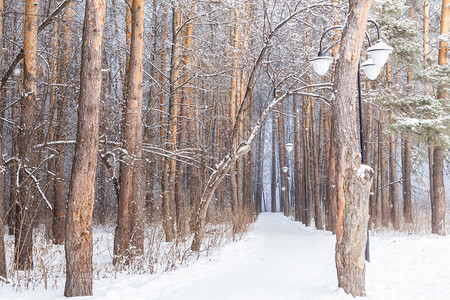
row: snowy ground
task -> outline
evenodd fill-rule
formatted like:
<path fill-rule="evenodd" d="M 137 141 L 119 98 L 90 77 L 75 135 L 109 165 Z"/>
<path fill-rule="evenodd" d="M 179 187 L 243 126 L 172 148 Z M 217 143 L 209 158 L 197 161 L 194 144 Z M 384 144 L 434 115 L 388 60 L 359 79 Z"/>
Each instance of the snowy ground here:
<path fill-rule="evenodd" d="M 82 297 L 76 299 L 108 299 L 112 300 L 155 299 L 165 300 L 178 299 L 212 300 L 219 299 L 306 299 L 328 299 L 332 300 L 353 299 L 338 288 L 334 263 L 334 247 L 335 237 L 329 233 L 308 228 L 279 214 L 262 213 L 252 230 L 243 240 L 225 246 L 214 254 L 189 266 L 171 272 L 155 275 L 118 275 L 117 279 L 108 278 L 95 281 L 94 297 Z M 367 299 L 387 300 L 392 299 L 426 299 L 441 300 L 450 299 L 450 237 L 438 237 L 433 235 L 419 236 L 390 233 L 371 237 L 371 263 L 367 265 Z M 55 289 L 45 290 L 39 286 L 35 291 L 25 290 L 20 293 L 10 291 L 4 286 L 0 292 L 0 299 L 62 299 L 63 285 Z"/>

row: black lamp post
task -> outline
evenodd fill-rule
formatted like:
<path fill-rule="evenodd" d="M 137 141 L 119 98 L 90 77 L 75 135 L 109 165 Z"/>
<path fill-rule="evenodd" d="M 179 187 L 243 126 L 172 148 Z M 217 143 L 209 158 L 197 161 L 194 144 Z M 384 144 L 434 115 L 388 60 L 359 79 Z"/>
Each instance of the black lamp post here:
<path fill-rule="evenodd" d="M 369 47 L 367 51 L 371 57 L 363 63 L 358 63 L 358 80 L 357 84 L 358 88 L 358 96 L 360 128 L 360 147 L 362 164 L 365 164 L 364 147 L 363 116 L 362 111 L 361 82 L 361 68 L 367 77 L 371 80 L 377 79 L 381 69 L 387 61 L 390 53 L 394 50 L 380 39 L 380 33 L 378 24 L 372 20 L 368 20 L 368 22 L 374 24 L 377 30 L 377 41 L 372 47 L 370 40 L 369 35 L 365 32 Z M 319 45 L 319 52 L 317 57 L 311 61 L 315 72 L 320 75 L 324 75 L 328 70 L 333 60 L 333 58 L 329 56 L 325 56 L 322 49 L 322 42 L 325 34 L 331 30 L 336 29 L 342 30 L 343 26 L 337 25 L 329 28 L 322 34 Z M 365 255 L 365 259 L 370 263 L 369 240 L 369 233 L 367 229 L 367 239 Z"/>

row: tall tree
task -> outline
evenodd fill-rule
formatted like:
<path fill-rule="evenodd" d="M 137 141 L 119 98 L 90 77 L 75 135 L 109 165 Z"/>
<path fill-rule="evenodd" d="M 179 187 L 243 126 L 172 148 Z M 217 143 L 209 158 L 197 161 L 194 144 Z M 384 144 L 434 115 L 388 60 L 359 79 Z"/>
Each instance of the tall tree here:
<path fill-rule="evenodd" d="M 443 147 L 439 145 L 434 148 L 433 155 L 433 193 L 431 206 L 432 218 L 432 233 L 440 235 L 445 235 L 445 199 L 444 176 L 443 172 L 444 164 L 444 151 Z M 442 2 L 440 26 L 440 35 L 445 36 L 449 34 L 450 14 L 450 0 L 443 0 Z M 439 44 L 438 63 L 441 67 L 447 65 L 448 43 L 446 39 L 440 39 Z M 438 86 L 437 98 L 441 101 L 445 101 L 447 97 L 445 86 L 442 85 Z"/>
<path fill-rule="evenodd" d="M 408 224 L 412 223 L 412 214 L 411 191 L 411 142 L 407 132 L 402 132 L 402 166 L 403 188 L 402 186 L 403 194 L 403 211 L 404 223 Z M 407 76 L 407 89 L 408 95 L 412 95 L 413 83 L 413 68 L 411 64 L 408 69 Z M 414 19 L 414 8 L 412 5 L 409 10 L 410 20 L 413 21 Z"/>
<path fill-rule="evenodd" d="M 285 142 L 285 134 L 283 110 L 283 105 L 279 103 L 278 108 L 278 116 L 277 120 L 278 126 L 278 140 L 279 160 L 281 188 L 281 194 L 280 203 L 282 203 L 283 212 L 285 216 L 289 216 L 290 209 L 289 206 L 289 191 L 287 173 L 282 170 L 287 164 Z"/>
<path fill-rule="evenodd" d="M 387 228 L 389 224 L 390 216 L 389 192 L 388 177 L 388 156 L 386 126 L 386 114 L 383 109 L 380 114 L 379 139 L 378 145 L 379 147 L 379 161 L 380 183 L 380 195 L 381 217 L 381 227 Z"/>
<path fill-rule="evenodd" d="M 90 296 L 93 292 L 93 268 L 92 264 L 93 246 L 92 216 L 94 203 L 94 188 L 97 160 L 99 125 L 99 113 L 102 77 L 101 71 L 102 55 L 102 47 L 106 6 L 106 0 L 86 0 L 83 30 L 80 82 L 80 89 L 78 107 L 78 121 L 75 151 L 71 175 L 66 220 L 65 244 L 66 266 L 66 279 L 64 295 L 68 297 L 81 296 Z"/>
<path fill-rule="evenodd" d="M 336 150 L 337 163 L 336 174 L 336 182 L 338 205 L 338 214 L 336 236 L 336 262 L 338 285 L 343 288 L 345 292 L 351 294 L 355 297 L 365 295 L 365 266 L 364 259 L 367 236 L 368 212 L 369 195 L 373 172 L 370 168 L 361 165 L 361 155 L 356 137 L 357 133 L 356 92 L 357 72 L 362 43 L 368 16 L 371 6 L 371 0 L 349 0 L 349 10 L 345 27 L 343 32 L 336 69 L 336 77 L 334 85 L 335 97 L 333 104 L 333 137 L 335 144 L 340 146 Z"/>
<path fill-rule="evenodd" d="M 69 90 L 67 86 L 69 82 L 69 73 L 68 73 L 70 61 L 71 25 L 73 10 L 73 3 L 70 3 L 67 7 L 64 19 L 61 42 L 61 51 L 63 55 L 61 59 L 59 71 L 60 69 L 59 83 L 63 88 L 62 92 L 63 96 L 58 99 L 57 104 L 57 119 L 55 131 L 55 140 L 62 140 L 66 138 L 67 108 L 67 101 L 69 94 Z M 64 240 L 64 223 L 66 202 L 64 178 L 65 178 L 64 157 L 64 144 L 57 145 L 58 155 L 55 162 L 55 172 L 56 176 L 54 184 L 53 201 L 54 205 L 53 210 L 53 239 L 56 244 L 63 244 Z"/>
<path fill-rule="evenodd" d="M 389 191 L 391 219 L 393 226 L 393 230 L 400 230 L 399 211 L 399 192 L 397 178 L 397 166 L 396 162 L 397 146 L 396 148 L 397 140 L 397 136 L 395 132 L 391 132 L 389 135 L 389 180 Z M 389 118 L 391 122 L 393 114 L 391 110 Z"/>
<path fill-rule="evenodd" d="M 294 94 L 293 99 L 293 105 L 294 121 L 293 119 L 294 127 L 294 187 L 295 193 L 294 200 L 295 198 L 296 216 L 296 220 L 303 222 L 304 220 L 304 202 L 301 196 L 302 188 L 301 181 L 300 148 L 300 138 L 298 114 L 297 103 L 299 96 Z"/>
<path fill-rule="evenodd" d="M 4 236 L 5 234 L 4 230 L 6 222 L 5 205 L 5 169 L 3 165 L 3 158 L 0 161 L 0 223 L 0 280 L 7 281 L 7 275 L 6 256 Z M 0 0 L 0 62 L 3 58 L 3 4 L 3 0 Z M 0 153 L 3 153 L 3 148 L 2 144 L 3 138 L 3 124 L 1 124 L 0 133 Z M 1 89 L 0 101 L 4 101 L 4 93 Z M 0 103 L 1 108 L 6 104 Z"/>
<path fill-rule="evenodd" d="M 131 11 L 132 16 L 131 33 L 130 59 L 127 74 L 127 95 L 124 128 L 124 147 L 127 156 L 121 164 L 120 175 L 120 190 L 119 195 L 118 218 L 115 236 L 114 251 L 115 258 L 122 256 L 133 248 L 137 254 L 143 254 L 144 240 L 143 215 L 145 191 L 144 190 L 144 169 L 142 157 L 143 130 L 142 115 L 142 97 L 143 51 L 144 11 L 145 0 L 133 0 Z"/>
<path fill-rule="evenodd" d="M 32 180 L 36 171 L 33 167 L 35 163 L 35 155 L 33 147 L 36 143 L 35 132 L 37 83 L 36 85 L 37 67 L 37 62 L 36 58 L 37 50 L 38 19 L 39 7 L 35 0 L 27 0 L 25 3 L 25 23 L 23 27 L 24 41 L 24 95 L 20 105 L 21 110 L 18 135 L 17 139 L 18 153 L 20 158 L 19 175 L 19 190 L 17 207 L 15 238 L 15 260 L 16 268 L 20 270 L 33 269 L 33 256 L 32 252 L 33 244 L 33 239 L 32 235 L 33 227 L 33 218 L 35 206 L 33 194 L 33 185 Z"/>
<path fill-rule="evenodd" d="M 277 207 L 276 203 L 277 195 L 276 191 L 277 185 L 277 181 L 276 160 L 276 141 L 277 131 L 275 113 L 272 113 L 272 152 L 271 173 L 271 212 L 275 212 L 277 211 Z"/>

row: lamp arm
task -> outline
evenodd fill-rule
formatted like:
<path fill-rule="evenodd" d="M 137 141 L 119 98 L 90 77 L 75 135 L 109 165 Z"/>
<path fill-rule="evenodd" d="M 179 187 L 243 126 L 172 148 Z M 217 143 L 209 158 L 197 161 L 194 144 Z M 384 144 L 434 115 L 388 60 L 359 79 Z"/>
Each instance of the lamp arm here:
<path fill-rule="evenodd" d="M 337 26 L 333 26 L 324 31 L 324 32 L 321 37 L 319 47 L 319 56 L 323 56 L 322 47 L 322 42 L 325 35 L 325 34 L 331 30 L 336 29 L 341 29 L 344 27 L 341 25 L 335 25 Z"/>
<path fill-rule="evenodd" d="M 380 40 L 380 31 L 379 26 L 374 20 L 370 19 L 366 22 L 374 24 L 377 30 L 377 40 Z"/>
<path fill-rule="evenodd" d="M 323 56 L 322 42 L 324 37 L 326 34 L 328 32 L 335 29 L 341 29 L 344 27 L 341 25 L 335 25 L 337 26 L 333 26 L 324 31 L 324 32 L 321 37 L 319 45 L 319 52 L 318 56 Z M 380 33 L 378 24 L 373 20 L 368 20 L 368 23 L 372 23 L 376 26 L 378 41 L 380 38 Z M 368 41 L 369 47 L 371 46 L 371 43 L 369 35 L 366 30 L 365 34 Z"/>
<path fill-rule="evenodd" d="M 290 142 L 292 134 L 301 132 L 297 130 L 298 131 L 294 131 L 289 134 L 288 138 L 288 142 Z"/>

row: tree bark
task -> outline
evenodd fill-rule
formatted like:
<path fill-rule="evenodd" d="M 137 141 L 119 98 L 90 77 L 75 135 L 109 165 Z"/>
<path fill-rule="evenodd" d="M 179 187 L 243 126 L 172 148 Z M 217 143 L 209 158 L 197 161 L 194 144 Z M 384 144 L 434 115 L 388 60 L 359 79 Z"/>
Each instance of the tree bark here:
<path fill-rule="evenodd" d="M 4 236 L 5 234 L 4 229 L 6 224 L 5 203 L 5 168 L 3 163 L 3 159 L 0 159 L 0 281 L 4 281 L 7 282 L 7 273 L 6 256 Z M 0 0 L 0 62 L 3 58 L 3 43 L 1 42 L 3 39 L 3 0 Z M 4 129 L 0 129 L 0 153 L 3 153 L 3 148 L 2 144 L 3 140 L 3 130 Z M 0 91 L 0 96 L 2 103 L 0 104 L 3 109 L 4 104 L 5 94 L 3 90 Z M 3 128 L 3 122 L 0 122 L 2 128 Z"/>
<path fill-rule="evenodd" d="M 296 221 L 303 221 L 304 211 L 304 202 L 301 196 L 302 185 L 301 184 L 301 175 L 300 152 L 300 148 L 299 125 L 297 103 L 298 99 L 298 95 L 294 95 L 293 99 L 294 127 L 294 180 L 295 194 L 296 216 Z"/>
<path fill-rule="evenodd" d="M 92 264 L 93 246 L 92 216 L 94 203 L 95 181 L 95 176 L 97 161 L 99 125 L 99 112 L 102 76 L 101 72 L 102 52 L 102 46 L 106 5 L 105 0 L 87 0 L 86 4 L 83 31 L 83 36 L 78 114 L 78 122 L 75 151 L 70 183 L 66 220 L 66 233 L 65 250 L 67 274 L 64 295 L 68 297 L 81 296 L 91 296 L 93 292 L 93 268 Z"/>
<path fill-rule="evenodd" d="M 55 163 L 55 171 L 56 177 L 54 185 L 54 196 L 53 219 L 53 236 L 55 244 L 63 244 L 64 240 L 64 232 L 65 216 L 66 202 L 64 178 L 65 178 L 64 157 L 64 144 L 56 146 L 59 153 Z M 63 56 L 60 67 L 60 82 L 61 86 L 67 85 L 69 81 L 69 72 L 71 34 L 70 23 L 72 19 L 73 11 L 73 5 L 71 2 L 67 7 L 65 14 L 65 22 L 63 26 L 63 37 L 61 40 L 61 49 Z M 64 96 L 57 101 L 57 122 L 55 130 L 55 136 L 56 140 L 64 140 L 66 135 L 67 101 L 69 95 L 68 88 L 64 87 L 62 92 Z"/>
<path fill-rule="evenodd" d="M 411 143 L 407 134 L 403 133 L 405 136 L 403 139 L 403 162 L 402 166 L 403 188 L 403 214 L 405 223 L 410 224 L 413 222 L 412 217 L 411 186 Z"/>
<path fill-rule="evenodd" d="M 379 126 L 380 128 L 380 122 L 378 119 L 375 123 L 375 134 L 374 134 L 377 138 L 374 139 L 375 144 L 373 148 L 374 156 L 374 161 L 373 166 L 374 172 L 373 183 L 371 188 L 371 192 L 369 202 L 369 208 L 370 216 L 369 223 L 371 229 L 375 229 L 379 227 L 379 223 L 380 215 L 379 210 L 380 206 L 379 203 L 380 185 L 379 174 L 380 166 L 379 168 L 380 162 L 380 149 L 379 145 L 380 145 L 378 137 L 380 133 Z"/>
<path fill-rule="evenodd" d="M 36 143 L 35 130 L 34 131 L 36 116 L 35 112 L 37 89 L 36 81 L 37 71 L 37 63 L 36 59 L 37 49 L 38 17 L 39 8 L 35 0 L 26 0 L 25 5 L 24 44 L 25 61 L 24 64 L 24 96 L 21 103 L 21 110 L 18 137 L 18 152 L 20 159 L 18 174 L 20 181 L 17 207 L 15 238 L 15 262 L 17 270 L 25 270 L 33 268 L 33 240 L 32 236 L 33 228 L 33 220 L 34 210 L 37 206 L 34 202 L 32 180 L 29 175 L 35 171 L 33 167 L 35 163 L 35 155 L 33 147 Z"/>
<path fill-rule="evenodd" d="M 396 145 L 397 141 L 396 132 L 391 132 L 389 136 L 390 143 L 389 154 L 389 169 L 390 167 L 389 176 L 389 187 L 391 214 L 391 219 L 394 230 L 400 230 L 400 223 L 399 216 L 400 218 L 399 209 L 399 191 L 397 179 L 396 157 L 397 149 Z M 391 121 L 393 114 L 391 110 L 390 115 L 390 121 Z"/>
<path fill-rule="evenodd" d="M 143 254 L 144 242 L 144 215 L 143 215 L 145 192 L 144 191 L 144 169 L 142 155 L 143 132 L 142 113 L 142 101 L 143 45 L 144 11 L 145 0 L 133 0 L 131 11 L 132 16 L 131 27 L 131 41 L 129 66 L 127 74 L 127 95 L 124 128 L 124 147 L 127 154 L 121 165 L 120 174 L 120 183 L 118 217 L 115 235 L 114 252 L 115 256 L 113 262 L 115 264 L 118 258 L 128 254 L 130 256 L 125 258 L 126 261 L 134 256 Z M 131 253 L 130 249 L 134 249 Z"/>
<path fill-rule="evenodd" d="M 271 175 L 271 212 L 274 213 L 277 211 L 276 200 L 277 196 L 276 195 L 277 177 L 276 166 L 276 138 L 277 134 L 276 125 L 275 113 L 273 111 L 272 116 L 272 154 Z"/>
<path fill-rule="evenodd" d="M 434 148 L 433 155 L 433 186 L 432 209 L 432 233 L 440 235 L 445 235 L 445 210 L 446 206 L 444 182 L 444 170 L 443 172 L 445 153 L 441 145 Z M 450 0 L 443 0 L 442 2 L 440 26 L 440 35 L 445 36 L 449 34 L 450 14 Z M 448 42 L 442 38 L 439 42 L 438 63 L 441 66 L 447 65 Z M 445 90 L 445 86 L 438 86 L 438 91 L 437 98 L 444 102 L 448 96 Z"/>
<path fill-rule="evenodd" d="M 317 133 L 316 126 L 316 122 L 314 104 L 314 99 L 310 98 L 311 112 L 311 130 L 310 134 L 312 147 L 311 146 L 312 154 L 312 159 L 311 163 L 312 167 L 313 186 L 314 212 L 315 227 L 320 230 L 323 230 L 322 211 L 321 207 L 320 186 L 321 181 L 320 174 L 320 153 L 319 149 L 318 134 L 320 137 L 320 133 L 321 132 Z"/>
<path fill-rule="evenodd" d="M 279 163 L 280 171 L 281 191 L 282 199 L 279 200 L 283 202 L 283 212 L 285 216 L 289 216 L 289 189 L 288 185 L 287 172 L 282 171 L 283 167 L 287 166 L 286 161 L 285 135 L 284 122 L 283 112 L 283 108 L 282 104 L 278 104 L 278 137 Z"/>
<path fill-rule="evenodd" d="M 358 128 L 357 123 L 356 101 L 355 97 L 356 93 L 357 72 L 362 42 L 364 35 L 367 20 L 371 5 L 371 0 L 358 1 L 349 0 L 349 11 L 341 42 L 340 53 L 336 68 L 336 79 L 334 84 L 335 96 L 333 103 L 333 136 L 335 144 L 340 146 L 336 149 L 337 165 L 336 175 L 338 205 L 338 218 L 336 238 L 336 264 L 338 279 L 338 285 L 343 288 L 346 293 L 351 294 L 355 297 L 365 295 L 365 264 L 364 260 L 367 236 L 369 194 L 373 173 L 372 169 L 361 166 L 361 155 L 359 149 L 357 137 Z"/>
<path fill-rule="evenodd" d="M 389 193 L 388 176 L 388 163 L 387 146 L 386 127 L 386 119 L 385 112 L 381 110 L 380 119 L 379 142 L 379 156 L 380 162 L 379 166 L 380 174 L 380 190 L 381 196 L 380 200 L 381 206 L 381 226 L 386 229 L 389 226 L 390 214 Z"/>

